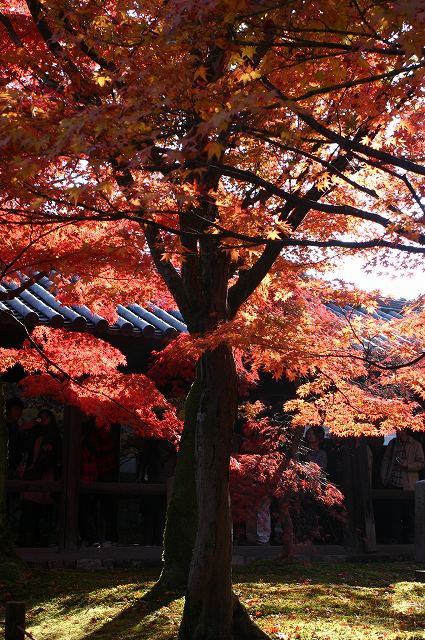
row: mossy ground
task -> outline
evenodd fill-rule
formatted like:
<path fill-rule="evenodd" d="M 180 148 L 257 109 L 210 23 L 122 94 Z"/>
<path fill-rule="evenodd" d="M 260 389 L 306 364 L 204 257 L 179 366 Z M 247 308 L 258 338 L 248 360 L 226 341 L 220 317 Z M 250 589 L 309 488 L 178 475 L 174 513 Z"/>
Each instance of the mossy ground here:
<path fill-rule="evenodd" d="M 234 577 L 236 592 L 258 623 L 272 638 L 285 640 L 425 640 L 425 584 L 414 581 L 414 566 L 406 563 L 370 564 L 277 564 L 257 563 L 237 570 Z M 173 592 L 159 594 L 152 590 L 158 573 L 153 569 L 91 571 L 35 570 L 27 573 L 24 579 L 0 582 L 2 599 L 21 599 L 27 602 L 27 627 L 37 640 L 171 640 L 176 638 L 183 605 L 182 596 Z"/>

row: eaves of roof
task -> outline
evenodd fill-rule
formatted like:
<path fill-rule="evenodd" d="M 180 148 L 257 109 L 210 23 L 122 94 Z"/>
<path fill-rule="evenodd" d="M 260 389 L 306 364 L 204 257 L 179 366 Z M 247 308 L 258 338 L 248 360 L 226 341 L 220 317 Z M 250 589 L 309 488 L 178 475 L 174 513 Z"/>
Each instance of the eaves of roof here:
<path fill-rule="evenodd" d="M 0 324 L 4 325 L 16 319 L 23 323 L 29 328 L 39 325 L 105 335 L 119 335 L 152 339 L 163 337 L 170 339 L 176 337 L 179 333 L 186 332 L 187 328 L 179 311 L 175 310 L 165 310 L 152 303 L 146 308 L 137 304 L 117 305 L 117 320 L 111 325 L 108 320 L 94 313 L 86 305 L 62 305 L 51 291 L 52 283 L 47 277 L 42 277 L 38 282 L 33 284 L 13 298 L 0 301 Z M 343 308 L 331 302 L 325 306 L 340 318 L 370 316 L 388 321 L 393 319 L 402 317 L 405 300 L 391 300 L 379 300 L 377 310 L 373 314 L 360 307 L 347 306 Z M 17 286 L 3 281 L 0 285 L 0 292 L 5 293 L 11 292 Z"/>
<path fill-rule="evenodd" d="M 137 304 L 124 305 L 117 305 L 117 319 L 114 324 L 110 324 L 107 319 L 91 312 L 86 305 L 62 305 L 51 291 L 52 282 L 46 277 L 42 277 L 37 283 L 33 284 L 13 298 L 2 300 L 0 304 L 0 324 L 5 325 L 17 319 L 29 328 L 39 325 L 105 335 L 119 335 L 149 338 L 159 338 L 163 337 L 170 339 L 187 330 L 180 312 L 175 310 L 164 310 L 152 303 L 146 309 Z M 12 292 L 16 286 L 2 281 L 0 285 L 0 292 L 5 293 Z"/>

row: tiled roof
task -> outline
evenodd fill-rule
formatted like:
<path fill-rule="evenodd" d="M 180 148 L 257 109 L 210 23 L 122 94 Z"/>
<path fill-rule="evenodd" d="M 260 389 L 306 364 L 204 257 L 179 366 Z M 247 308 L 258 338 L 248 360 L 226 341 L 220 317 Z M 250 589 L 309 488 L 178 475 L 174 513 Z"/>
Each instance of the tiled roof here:
<path fill-rule="evenodd" d="M 93 333 L 141 336 L 148 338 L 161 337 L 173 338 L 179 333 L 187 330 L 180 312 L 174 310 L 166 311 L 153 304 L 146 308 L 134 304 L 117 306 L 118 317 L 116 322 L 112 325 L 104 318 L 91 312 L 89 308 L 83 305 L 76 305 L 66 306 L 61 304 L 50 290 L 52 283 L 47 277 L 43 277 L 37 283 L 33 284 L 19 294 L 16 298 L 0 301 L 0 323 L 4 324 L 16 318 L 27 326 L 45 325 L 57 328 L 63 327 L 71 330 L 82 331 Z M 6 293 L 17 287 L 3 281 L 0 285 L 0 292 Z"/>
<path fill-rule="evenodd" d="M 51 291 L 52 283 L 46 276 L 12 299 L 0 301 L 0 323 L 9 322 L 14 317 L 30 327 L 38 325 L 47 325 L 53 327 L 64 327 L 72 330 L 99 333 L 151 338 L 164 336 L 171 339 L 180 333 L 188 330 L 179 311 L 173 310 L 166 311 L 153 304 L 145 308 L 137 304 L 117 305 L 118 318 L 112 326 L 105 318 L 91 312 L 89 308 L 83 305 L 63 306 Z M 372 314 L 363 308 L 349 306 L 342 308 L 333 303 L 327 303 L 327 308 L 340 317 L 365 317 L 370 316 L 388 320 L 401 317 L 406 300 L 381 300 L 376 311 Z M 3 282 L 0 286 L 0 292 L 6 293 L 14 289 L 14 285 Z"/>
<path fill-rule="evenodd" d="M 327 303 L 326 307 L 336 315 L 347 320 L 374 318 L 379 320 L 389 321 L 402 318 L 407 301 L 403 299 L 396 300 L 392 299 L 387 299 L 383 300 L 378 300 L 378 306 L 373 313 L 364 308 L 360 307 L 355 307 L 348 305 L 343 308 L 333 303 Z M 381 334 L 377 334 L 370 338 L 362 337 L 362 344 L 356 342 L 352 345 L 356 349 L 360 349 L 366 347 L 374 350 L 376 354 L 386 352 L 388 345 L 388 338 Z M 406 337 L 395 333 L 392 338 L 399 344 L 408 341 Z"/>
<path fill-rule="evenodd" d="M 372 313 L 361 307 L 353 307 L 348 305 L 343 308 L 333 303 L 327 303 L 326 307 L 338 316 L 343 317 L 351 316 L 364 317 L 370 316 L 375 318 L 389 321 L 398 318 L 402 318 L 403 314 L 403 309 L 407 301 L 402 299 L 400 300 L 387 299 L 378 301 L 378 307 L 375 312 Z"/>

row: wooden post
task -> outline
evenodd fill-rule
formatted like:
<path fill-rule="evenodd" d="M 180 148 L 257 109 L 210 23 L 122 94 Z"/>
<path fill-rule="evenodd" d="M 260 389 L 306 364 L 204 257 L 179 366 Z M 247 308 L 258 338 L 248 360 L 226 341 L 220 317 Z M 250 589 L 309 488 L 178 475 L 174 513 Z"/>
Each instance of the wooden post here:
<path fill-rule="evenodd" d="M 349 553 L 358 553 L 360 549 L 358 530 L 359 520 L 357 510 L 357 502 L 355 499 L 355 466 L 354 439 L 350 437 L 345 439 L 342 447 L 343 467 L 343 492 L 347 509 L 348 521 L 344 529 L 344 545 Z"/>
<path fill-rule="evenodd" d="M 363 522 L 363 539 L 364 551 L 368 553 L 376 552 L 376 533 L 372 498 L 371 473 L 368 450 L 368 446 L 363 438 L 360 438 L 356 451 L 358 478 L 357 477 L 360 494 L 361 504 L 361 514 Z"/>
<path fill-rule="evenodd" d="M 344 483 L 343 492 L 346 498 L 348 513 L 348 525 L 345 535 L 345 545 L 351 553 L 366 552 L 376 552 L 376 538 L 369 468 L 366 444 L 361 440 L 357 443 L 354 438 L 347 438 L 343 448 L 344 472 Z"/>
<path fill-rule="evenodd" d="M 415 562 L 425 562 L 425 480 L 416 482 L 415 495 Z"/>
<path fill-rule="evenodd" d="M 16 601 L 6 601 L 5 622 L 5 640 L 24 640 L 25 636 L 25 603 Z"/>
<path fill-rule="evenodd" d="M 77 548 L 78 544 L 79 487 L 80 481 L 81 449 L 81 426 L 82 418 L 81 413 L 76 407 L 66 406 L 64 410 L 64 422 L 63 459 L 63 488 L 61 506 L 60 543 L 59 545 L 62 550 L 73 550 Z"/>

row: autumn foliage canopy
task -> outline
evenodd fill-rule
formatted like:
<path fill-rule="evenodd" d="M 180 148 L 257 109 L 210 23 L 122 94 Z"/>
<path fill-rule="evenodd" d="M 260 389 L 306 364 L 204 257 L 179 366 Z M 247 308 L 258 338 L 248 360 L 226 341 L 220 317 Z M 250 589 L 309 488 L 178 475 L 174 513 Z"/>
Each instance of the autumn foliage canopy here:
<path fill-rule="evenodd" d="M 425 11 L 422 0 L 335 1 L 205 0 L 119 0 L 4 0 L 0 10 L 0 277 L 19 289 L 26 287 L 23 275 L 36 280 L 49 273 L 60 301 L 87 304 L 93 311 L 113 320 L 117 302 L 178 306 L 191 335 L 172 348 L 189 365 L 201 356 L 201 430 L 217 415 L 222 446 L 236 413 L 236 377 L 232 353 L 254 377 L 260 369 L 298 382 L 298 397 L 286 406 L 297 424 L 323 424 L 339 434 L 390 432 L 400 425 L 423 429 L 419 403 L 425 396 L 423 349 L 425 326 L 421 299 L 405 309 L 404 317 L 384 323 L 375 316 L 376 296 L 344 285 L 331 275 L 346 257 L 361 252 L 372 267 L 408 272 L 421 263 L 425 247 L 423 96 Z M 117 356 L 107 345 L 72 335 L 61 343 L 71 355 L 61 359 L 52 333 L 38 331 L 33 338 L 65 370 L 54 375 L 90 411 L 94 397 L 82 383 L 90 378 L 98 390 L 156 424 L 147 407 L 135 403 L 116 372 Z M 44 374 L 52 367 L 31 344 L 22 351 L 4 354 L 4 368 L 18 358 L 29 371 L 41 371 L 40 385 L 50 384 Z M 211 582 L 192 575 L 188 611 L 201 592 L 197 585 Z M 158 403 L 157 390 L 144 380 L 134 384 L 146 384 L 146 404 Z M 195 633 L 185 614 L 181 638 L 204 637 Z M 330 301 L 348 310 L 339 319 L 324 305 Z M 77 364 L 80 347 L 72 347 L 73 339 L 83 344 L 88 356 Z M 355 306 L 370 311 L 361 321 L 350 311 Z M 208 568 L 210 578 L 219 565 L 214 558 Z M 229 448 L 222 455 L 222 468 L 228 467 Z M 218 508 L 206 499 L 204 508 Z M 208 627 L 205 616 L 198 630 Z"/>
<path fill-rule="evenodd" d="M 211 236 L 227 254 L 229 265 L 228 317 L 211 321 L 213 335 L 195 345 L 199 351 L 224 338 L 245 352 L 254 370 L 262 367 L 277 375 L 307 379 L 291 407 L 305 423 L 324 422 L 338 431 L 372 430 L 378 416 L 380 428 L 388 431 L 401 422 L 419 426 L 401 396 L 404 389 L 423 396 L 422 367 L 395 370 L 385 367 L 410 361 L 420 354 L 424 327 L 419 310 L 400 321 L 377 327 L 372 318 L 358 328 L 352 320 L 338 321 L 322 304 L 331 300 L 344 306 L 347 302 L 373 308 L 374 300 L 356 291 L 341 292 L 340 282 L 323 281 L 320 274 L 337 266 L 342 256 L 368 248 L 369 262 L 408 270 L 424 248 L 423 180 L 423 103 L 419 92 L 423 79 L 421 28 L 425 15 L 419 2 L 379 4 L 372 10 L 353 3 L 291 3 L 276 9 L 264 3 L 235 2 L 107 3 L 101 8 L 91 2 L 17 1 L 5 2 L 0 17 L 1 200 L 2 278 L 19 283 L 19 276 L 55 272 L 55 284 L 63 301 L 89 303 L 93 310 L 113 319 L 116 303 L 155 301 L 167 306 L 178 303 L 193 334 L 205 333 L 194 313 L 203 293 L 193 286 L 190 300 L 176 278 L 193 278 L 198 259 L 198 237 Z M 374 336 L 385 334 L 389 340 L 384 349 L 373 353 Z M 102 342 L 94 359 L 104 364 L 110 354 Z M 113 357 L 99 375 L 115 367 Z"/>
<path fill-rule="evenodd" d="M 350 426 L 371 422 L 367 407 L 380 415 L 380 393 L 372 396 L 356 381 L 368 379 L 376 357 L 366 364 L 361 356 L 370 351 L 370 335 L 390 334 L 384 360 L 393 362 L 393 336 L 415 335 L 417 341 L 397 340 L 397 363 L 414 359 L 421 348 L 422 323 L 418 312 L 398 327 L 356 327 L 338 321 L 321 305 L 328 300 L 374 305 L 358 292 L 341 293 L 339 283 L 324 283 L 319 274 L 337 265 L 342 255 L 364 248 L 382 248 L 368 259 L 404 270 L 423 247 L 423 168 L 418 164 L 423 150 L 423 102 L 417 95 L 423 79 L 420 2 L 380 4 L 368 13 L 355 3 L 341 9 L 338 3 L 292 4 L 276 9 L 262 3 L 210 2 L 143 3 L 111 2 L 99 8 L 93 2 L 6 1 L 0 15 L 3 46 L 0 53 L 1 105 L 1 195 L 2 277 L 17 281 L 17 275 L 56 271 L 55 282 L 64 301 L 90 303 L 93 310 L 112 318 L 116 302 L 152 301 L 172 305 L 170 291 L 183 312 L 197 303 L 195 290 L 190 301 L 169 282 L 181 271 L 194 269 L 198 236 L 212 235 L 229 256 L 229 323 L 216 329 L 216 341 L 225 338 L 248 353 L 253 367 L 270 369 L 276 376 L 315 376 L 299 390 L 301 398 L 331 395 L 333 409 L 307 408 L 302 398 L 296 406 L 305 421 Z M 379 376 L 380 391 L 395 387 L 392 369 Z M 407 406 L 392 399 L 391 413 L 396 423 Z M 410 374 L 398 371 L 397 385 L 412 387 Z M 191 312 L 188 324 L 194 334 L 201 330 Z M 423 386 L 416 370 L 413 390 L 421 394 Z M 356 341 L 358 347 L 354 359 L 346 358 Z"/>

